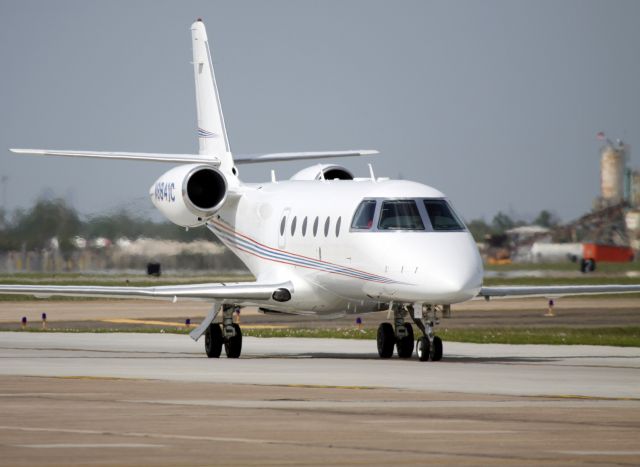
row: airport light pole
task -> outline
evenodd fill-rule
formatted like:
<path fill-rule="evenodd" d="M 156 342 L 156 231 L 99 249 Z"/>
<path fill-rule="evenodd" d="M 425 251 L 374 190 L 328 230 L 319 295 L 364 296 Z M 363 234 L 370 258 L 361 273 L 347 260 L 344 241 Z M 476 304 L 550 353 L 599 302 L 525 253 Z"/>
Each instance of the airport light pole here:
<path fill-rule="evenodd" d="M 0 181 L 2 184 L 2 199 L 3 203 L 2 205 L 5 213 L 6 215 L 7 201 L 7 186 L 9 178 L 7 175 L 3 175 L 0 177 Z"/>

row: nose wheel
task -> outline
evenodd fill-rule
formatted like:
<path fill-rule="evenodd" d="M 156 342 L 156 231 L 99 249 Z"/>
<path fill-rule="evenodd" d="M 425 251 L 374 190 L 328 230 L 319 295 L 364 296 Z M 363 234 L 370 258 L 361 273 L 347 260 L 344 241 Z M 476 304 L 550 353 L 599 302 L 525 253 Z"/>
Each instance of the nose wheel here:
<path fill-rule="evenodd" d="M 429 359 L 430 347 L 430 343 L 428 339 L 424 335 L 417 340 L 416 345 L 416 351 L 419 361 L 428 361 Z"/>
<path fill-rule="evenodd" d="M 434 335 L 432 343 L 426 336 L 422 336 L 417 340 L 416 347 L 416 351 L 419 361 L 441 361 L 443 354 L 443 346 L 441 338 Z"/>
<path fill-rule="evenodd" d="M 438 361 L 442 360 L 443 354 L 443 344 L 441 338 L 433 333 L 434 327 L 434 323 L 437 323 L 436 308 L 430 305 L 426 305 L 426 317 L 423 313 L 422 307 L 418 310 L 416 310 L 417 305 L 409 307 L 409 312 L 412 319 L 422 332 L 423 336 L 418 339 L 416 343 L 416 353 L 420 361 Z"/>

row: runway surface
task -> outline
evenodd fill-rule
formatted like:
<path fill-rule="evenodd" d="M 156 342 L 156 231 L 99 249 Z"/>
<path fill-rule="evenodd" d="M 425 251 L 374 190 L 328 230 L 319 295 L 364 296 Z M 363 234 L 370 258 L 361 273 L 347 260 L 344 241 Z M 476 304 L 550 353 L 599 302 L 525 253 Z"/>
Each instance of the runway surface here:
<path fill-rule="evenodd" d="M 172 381 L 277 385 L 297 384 L 306 385 L 358 386 L 474 393 L 537 396 L 578 396 L 624 398 L 640 398 L 640 349 L 594 346 L 492 345 L 445 343 L 445 360 L 439 363 L 378 359 L 374 341 L 362 340 L 291 338 L 277 338 L 265 339 L 246 337 L 243 342 L 243 359 L 204 359 L 202 340 L 197 343 L 183 335 L 157 334 L 134 334 L 0 333 L 0 348 L 2 359 L 0 374 L 31 376 L 80 376 L 168 380 Z"/>
<path fill-rule="evenodd" d="M 22 333 L 0 333 L 0 465 L 343 465 L 488 465 L 603 464 L 636 465 L 640 462 L 640 349 L 585 346 L 515 346 L 445 343 L 445 360 L 437 363 L 378 359 L 374 341 L 245 338 L 242 359 L 206 359 L 199 344 L 182 335 Z"/>

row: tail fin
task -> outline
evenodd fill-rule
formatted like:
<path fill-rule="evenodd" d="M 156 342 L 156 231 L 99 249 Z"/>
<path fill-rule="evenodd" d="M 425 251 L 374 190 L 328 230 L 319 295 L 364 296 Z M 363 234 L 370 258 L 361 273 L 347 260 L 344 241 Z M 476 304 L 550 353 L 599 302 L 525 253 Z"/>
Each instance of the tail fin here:
<path fill-rule="evenodd" d="M 221 162 L 220 168 L 225 171 L 231 171 L 233 164 L 225 126 L 213 68 L 210 49 L 205 26 L 200 18 L 191 25 L 193 53 L 193 60 L 195 80 L 199 147 L 200 155 L 217 156 Z"/>

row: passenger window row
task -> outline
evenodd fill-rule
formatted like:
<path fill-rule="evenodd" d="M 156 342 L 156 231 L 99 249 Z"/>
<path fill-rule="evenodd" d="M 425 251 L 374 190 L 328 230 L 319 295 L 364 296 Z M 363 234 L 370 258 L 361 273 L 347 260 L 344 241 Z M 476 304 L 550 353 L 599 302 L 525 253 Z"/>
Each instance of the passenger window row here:
<path fill-rule="evenodd" d="M 291 238 L 295 236 L 297 229 L 297 216 L 294 216 L 289 224 L 290 234 Z M 323 230 L 325 238 L 329 236 L 331 224 L 331 219 L 329 215 L 325 220 Z M 313 222 L 312 233 L 313 237 L 317 238 L 320 220 L 319 216 L 316 216 Z M 306 237 L 307 234 L 308 218 L 306 215 L 302 222 L 300 233 L 301 237 Z M 282 217 L 280 225 L 280 236 L 284 236 L 287 222 L 287 217 L 286 215 Z M 341 226 L 341 216 L 336 221 L 334 229 L 335 237 L 339 237 Z"/>

